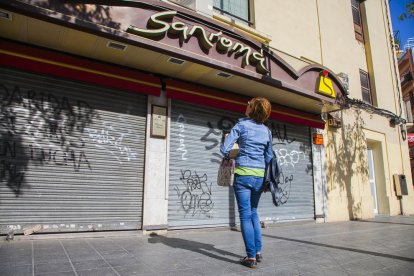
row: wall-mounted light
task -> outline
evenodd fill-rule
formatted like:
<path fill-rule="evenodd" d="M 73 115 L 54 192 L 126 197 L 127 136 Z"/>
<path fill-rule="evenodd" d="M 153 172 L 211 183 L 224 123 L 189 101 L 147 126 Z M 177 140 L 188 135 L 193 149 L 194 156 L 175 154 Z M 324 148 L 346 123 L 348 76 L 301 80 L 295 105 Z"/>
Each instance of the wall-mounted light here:
<path fill-rule="evenodd" d="M 185 61 L 184 60 L 172 57 L 171 57 L 167 60 L 170 64 L 171 63 L 178 65 L 181 65 L 185 63 Z"/>
<path fill-rule="evenodd" d="M 346 73 L 340 72 L 340 73 L 336 75 L 341 79 L 342 85 L 345 90 L 347 95 L 349 95 L 349 77 Z"/>
<path fill-rule="evenodd" d="M 401 133 L 403 141 L 405 141 L 407 137 L 407 133 L 406 126 L 405 124 L 401 124 L 400 129 L 401 127 Z"/>
<path fill-rule="evenodd" d="M 106 45 L 109 49 L 110 48 L 117 50 L 124 51 L 127 49 L 127 45 L 122 44 L 117 42 L 109 41 L 108 41 Z"/>
<path fill-rule="evenodd" d="M 233 76 L 234 75 L 224 72 L 218 72 L 216 75 L 223 78 L 227 79 Z"/>

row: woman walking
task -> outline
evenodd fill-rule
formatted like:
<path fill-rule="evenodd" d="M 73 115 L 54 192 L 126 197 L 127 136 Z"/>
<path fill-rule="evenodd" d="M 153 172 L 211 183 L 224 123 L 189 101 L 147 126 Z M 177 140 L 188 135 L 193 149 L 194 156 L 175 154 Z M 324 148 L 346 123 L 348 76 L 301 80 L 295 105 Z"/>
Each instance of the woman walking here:
<path fill-rule="evenodd" d="M 272 150 L 272 136 L 270 130 L 263 124 L 269 117 L 271 110 L 271 104 L 267 99 L 260 97 L 256 97 L 248 102 L 245 114 L 246 118 L 239 119 L 239 121 L 232 129 L 230 133 L 226 138 L 220 149 L 222 154 L 227 158 L 235 142 L 238 142 L 239 148 L 239 152 L 236 158 L 234 189 L 240 217 L 241 230 L 246 250 L 247 256 L 239 261 L 241 264 L 251 268 L 256 267 L 257 263 L 262 260 L 261 249 L 262 249 L 261 228 L 257 209 L 261 194 L 264 188 L 263 186 L 265 170 L 265 166 L 271 161 L 273 155 Z"/>

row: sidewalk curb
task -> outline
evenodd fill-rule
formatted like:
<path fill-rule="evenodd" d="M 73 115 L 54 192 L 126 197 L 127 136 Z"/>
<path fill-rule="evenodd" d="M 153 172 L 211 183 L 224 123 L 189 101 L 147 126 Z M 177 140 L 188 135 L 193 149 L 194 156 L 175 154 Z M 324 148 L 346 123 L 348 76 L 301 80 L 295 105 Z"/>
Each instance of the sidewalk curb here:
<path fill-rule="evenodd" d="M 12 241 L 42 240 L 55 239 L 72 239 L 95 238 L 119 238 L 126 237 L 147 238 L 151 233 L 157 231 L 133 230 L 127 230 L 125 231 L 107 231 L 85 232 L 56 233 L 36 233 L 29 235 L 18 234 L 14 235 Z M 215 231 L 235 231 L 240 232 L 240 226 L 230 227 L 201 228 L 172 229 L 170 229 L 164 234 L 160 234 L 162 235 L 177 236 L 175 235 L 192 234 Z M 284 227 L 319 224 L 312 220 L 303 220 L 301 221 L 286 221 L 268 224 L 265 224 L 265 228 L 271 228 Z M 7 236 L 1 236 L 1 240 L 5 240 Z"/>
<path fill-rule="evenodd" d="M 95 238 L 103 238 L 132 237 L 136 236 L 137 238 L 141 238 L 146 237 L 141 230 L 134 230 L 130 231 L 112 231 L 90 232 L 57 233 L 43 234 L 35 234 L 24 236 L 26 235 L 18 234 L 14 235 L 13 241 L 41 240 L 54 239 L 72 239 Z M 2 236 L 2 239 L 5 240 L 6 236 Z"/>

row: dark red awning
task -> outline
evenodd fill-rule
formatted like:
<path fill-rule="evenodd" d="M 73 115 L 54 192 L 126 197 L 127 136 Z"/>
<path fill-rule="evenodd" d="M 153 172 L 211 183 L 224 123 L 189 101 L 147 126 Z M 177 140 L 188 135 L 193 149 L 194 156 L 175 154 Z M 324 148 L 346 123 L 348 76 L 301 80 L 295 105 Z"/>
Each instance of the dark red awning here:
<path fill-rule="evenodd" d="M 214 107 L 233 111 L 243 113 L 245 112 L 246 104 L 250 98 L 228 93 L 223 91 L 219 91 L 197 85 L 174 80 L 167 80 L 166 90 L 167 92 L 167 97 L 192 103 Z M 270 118 L 289 123 L 303 125 L 315 128 L 324 129 L 325 125 L 325 122 L 321 120 L 320 115 L 311 114 L 272 104 L 272 109 Z"/>
<path fill-rule="evenodd" d="M 136 71 L 130 69 L 106 64 L 91 60 L 39 48 L 24 45 L 4 40 L 0 40 L 0 66 L 10 67 L 32 72 L 64 78 L 119 89 L 158 96 L 160 95 L 161 87 L 160 81 L 158 77 Z"/>

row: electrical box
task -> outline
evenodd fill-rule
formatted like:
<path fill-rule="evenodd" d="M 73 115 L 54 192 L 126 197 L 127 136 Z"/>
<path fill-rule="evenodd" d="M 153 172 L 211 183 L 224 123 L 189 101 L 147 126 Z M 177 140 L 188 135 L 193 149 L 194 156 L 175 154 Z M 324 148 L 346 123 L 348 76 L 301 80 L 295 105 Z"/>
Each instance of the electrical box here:
<path fill-rule="evenodd" d="M 394 180 L 395 188 L 396 195 L 399 196 L 408 195 L 408 189 L 407 184 L 406 177 L 407 176 L 403 175 L 394 174 L 393 176 Z"/>

